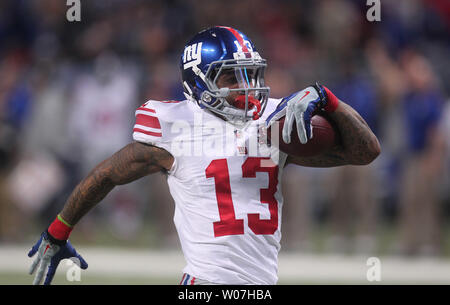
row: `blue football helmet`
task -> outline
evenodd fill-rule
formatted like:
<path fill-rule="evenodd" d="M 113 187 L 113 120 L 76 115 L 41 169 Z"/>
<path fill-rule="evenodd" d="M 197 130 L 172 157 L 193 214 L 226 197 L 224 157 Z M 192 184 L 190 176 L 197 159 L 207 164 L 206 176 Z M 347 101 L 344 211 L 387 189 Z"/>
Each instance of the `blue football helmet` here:
<path fill-rule="evenodd" d="M 186 45 L 180 61 L 184 93 L 187 99 L 195 102 L 203 109 L 207 109 L 228 121 L 238 123 L 258 119 L 264 111 L 268 100 L 270 89 L 264 82 L 264 73 L 266 66 L 266 60 L 261 57 L 250 40 L 241 32 L 230 27 L 216 26 L 200 32 L 193 37 Z M 228 77 L 232 75 L 235 85 L 228 87 L 218 87 L 218 81 L 223 77 Z M 226 98 L 232 92 L 238 92 L 238 96 L 233 103 L 229 103 Z"/>

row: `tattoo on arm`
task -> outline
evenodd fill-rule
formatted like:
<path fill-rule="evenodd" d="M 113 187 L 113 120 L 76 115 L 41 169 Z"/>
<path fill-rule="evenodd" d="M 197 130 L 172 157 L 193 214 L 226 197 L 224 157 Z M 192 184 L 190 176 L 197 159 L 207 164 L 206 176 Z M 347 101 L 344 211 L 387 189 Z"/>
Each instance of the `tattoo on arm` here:
<path fill-rule="evenodd" d="M 80 182 L 69 197 L 60 215 L 70 224 L 74 225 L 93 207 L 99 202 L 117 185 L 129 183 L 142 177 L 155 172 L 169 170 L 173 162 L 173 157 L 166 151 L 160 148 L 135 142 L 126 146 L 109 158 L 105 160 L 98 165 L 89 173 L 87 177 Z"/>
<path fill-rule="evenodd" d="M 315 156 L 308 157 L 290 156 L 288 158 L 286 164 L 292 163 L 303 166 L 312 167 L 318 167 L 322 168 L 339 166 L 348 164 L 347 160 L 341 146 L 335 146 L 328 151 L 322 154 Z"/>
<path fill-rule="evenodd" d="M 379 155 L 380 151 L 379 143 L 376 137 L 373 133 L 368 125 L 364 120 L 353 108 L 341 101 L 340 102 L 338 109 L 333 113 L 330 116 L 338 127 L 340 134 L 343 153 L 349 164 L 358 165 L 364 165 L 370 163 Z"/>

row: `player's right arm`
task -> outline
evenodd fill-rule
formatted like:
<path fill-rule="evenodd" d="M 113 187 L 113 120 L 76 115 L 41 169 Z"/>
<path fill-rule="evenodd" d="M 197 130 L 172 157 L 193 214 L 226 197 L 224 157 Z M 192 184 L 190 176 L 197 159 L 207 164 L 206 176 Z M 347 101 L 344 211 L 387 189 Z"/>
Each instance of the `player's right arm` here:
<path fill-rule="evenodd" d="M 68 199 L 63 209 L 60 214 L 62 218 L 72 226 L 76 224 L 84 215 L 98 203 L 117 185 L 121 185 L 129 183 L 147 175 L 161 171 L 169 171 L 174 161 L 173 157 L 170 153 L 163 149 L 158 147 L 137 142 L 132 142 L 95 167 L 76 187 Z"/>
<path fill-rule="evenodd" d="M 162 148 L 138 142 L 132 142 L 95 167 L 76 187 L 68 199 L 62 211 L 47 229 L 42 233 L 40 238 L 28 253 L 29 258 L 37 254 L 28 272 L 32 274 L 37 270 L 33 284 L 40 284 L 45 276 L 45 284 L 50 284 L 59 264 L 62 259 L 74 257 L 78 259 L 81 268 L 86 269 L 89 265 L 76 251 L 68 240 L 73 227 L 83 216 L 106 196 L 115 186 L 129 183 L 147 175 L 160 171 L 167 171 L 171 169 L 174 159 L 172 155 Z"/>

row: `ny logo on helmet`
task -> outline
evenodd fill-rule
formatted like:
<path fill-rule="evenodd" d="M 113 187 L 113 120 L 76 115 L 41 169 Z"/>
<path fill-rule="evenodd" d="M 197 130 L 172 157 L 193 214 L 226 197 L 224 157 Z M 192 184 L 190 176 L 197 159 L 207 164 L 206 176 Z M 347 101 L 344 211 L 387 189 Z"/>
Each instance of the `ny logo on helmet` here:
<path fill-rule="evenodd" d="M 202 42 L 200 42 L 188 46 L 185 48 L 183 58 L 183 64 L 184 62 L 183 68 L 186 69 L 196 66 L 201 63 L 201 54 Z"/>

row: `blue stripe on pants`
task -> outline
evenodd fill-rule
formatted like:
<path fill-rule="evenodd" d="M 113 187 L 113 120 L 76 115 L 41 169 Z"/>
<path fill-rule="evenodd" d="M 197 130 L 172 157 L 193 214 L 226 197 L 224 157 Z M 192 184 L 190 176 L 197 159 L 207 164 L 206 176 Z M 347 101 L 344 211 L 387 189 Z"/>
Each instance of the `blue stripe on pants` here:
<path fill-rule="evenodd" d="M 188 281 L 190 277 L 190 276 L 191 275 L 187 274 L 184 282 L 183 285 L 187 285 Z"/>

